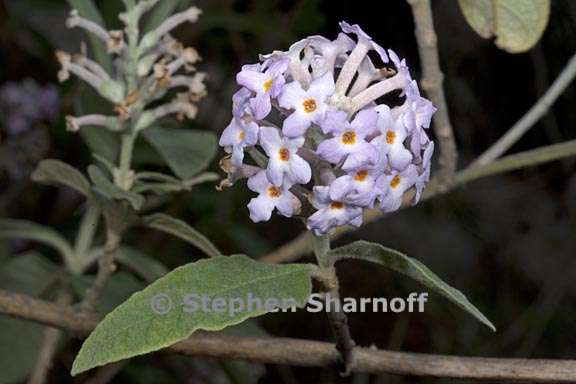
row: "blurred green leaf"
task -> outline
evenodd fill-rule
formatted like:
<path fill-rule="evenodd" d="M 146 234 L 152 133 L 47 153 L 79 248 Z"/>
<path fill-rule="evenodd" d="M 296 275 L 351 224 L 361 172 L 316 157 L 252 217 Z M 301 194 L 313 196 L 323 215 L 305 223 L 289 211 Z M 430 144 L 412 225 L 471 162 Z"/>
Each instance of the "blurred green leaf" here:
<path fill-rule="evenodd" d="M 174 12 L 178 7 L 182 0 L 162 0 L 150 13 L 144 27 L 143 32 L 144 33 L 148 32 L 156 28 Z"/>
<path fill-rule="evenodd" d="M 217 139 L 215 134 L 211 132 L 190 130 L 176 129 L 165 127 L 151 127 L 143 131 L 143 135 L 160 154 L 167 163 L 176 176 L 184 180 L 190 179 L 207 168 L 216 155 L 217 149 Z"/>
<path fill-rule="evenodd" d="M 114 163 L 118 156 L 119 150 L 119 143 L 117 135 L 100 127 L 90 126 L 86 126 L 81 128 L 80 134 L 92 153 L 96 154 L 108 163 Z"/>
<path fill-rule="evenodd" d="M 144 197 L 135 193 L 128 191 L 124 191 L 107 178 L 106 175 L 96 166 L 92 165 L 88 167 L 88 173 L 97 191 L 104 196 L 110 199 L 119 200 L 125 200 L 129 202 L 135 210 L 139 210 L 141 208 L 145 201 Z"/>
<path fill-rule="evenodd" d="M 419 261 L 409 257 L 397 251 L 378 244 L 365 241 L 358 241 L 328 252 L 330 257 L 336 260 L 347 258 L 351 258 L 364 260 L 379 264 L 409 277 L 417 281 L 443 296 L 473 316 L 485 325 L 494 331 L 496 330 L 493 324 L 458 290 L 450 286 L 443 281 L 427 267 Z"/>
<path fill-rule="evenodd" d="M 153 258 L 132 247 L 122 246 L 118 251 L 116 255 L 116 260 L 121 264 L 126 266 L 148 282 L 152 282 L 170 272 L 166 266 Z"/>
<path fill-rule="evenodd" d="M 36 182 L 49 185 L 66 186 L 75 190 L 87 197 L 90 195 L 90 184 L 89 182 L 80 171 L 68 164 L 58 160 L 49 159 L 41 161 L 35 170 L 31 175 L 31 179 Z"/>
<path fill-rule="evenodd" d="M 8 317 L 0 316 L 0 384 L 13 384 L 24 380 L 34 366 L 42 342 L 44 327 L 34 323 Z M 50 262 L 41 255 L 33 252 L 15 256 L 0 267 L 0 288 L 33 296 L 39 296 L 53 283 L 58 267 Z"/>
<path fill-rule="evenodd" d="M 214 257 L 222 254 L 214 244 L 213 244 L 202 234 L 182 220 L 178 219 L 162 213 L 156 213 L 142 218 L 145 225 L 151 228 L 170 234 L 183 240 L 195 246 L 208 255 Z"/>
<path fill-rule="evenodd" d="M 249 294 L 265 303 L 269 298 L 278 301 L 289 299 L 301 307 L 305 304 L 311 292 L 311 266 L 303 264 L 272 265 L 257 262 L 243 255 L 221 256 L 203 260 L 180 267 L 131 297 L 112 312 L 101 322 L 84 343 L 73 364 L 72 376 L 95 367 L 161 349 L 187 338 L 197 330 L 216 331 L 268 312 L 265 305 L 259 306 L 255 305 L 234 313 L 227 311 L 196 311 L 189 313 L 193 306 L 185 307 L 182 302 L 188 294 L 193 293 L 202 297 L 218 298 L 226 301 L 242 298 L 246 301 Z"/>
<path fill-rule="evenodd" d="M 498 47 L 511 53 L 520 53 L 531 49 L 540 39 L 548 23 L 550 10 L 550 0 L 459 0 L 460 7 L 468 23 L 481 37 L 486 38 L 497 37 L 495 42 Z"/>
<path fill-rule="evenodd" d="M 58 251 L 66 261 L 70 261 L 74 259 L 74 253 L 72 248 L 68 242 L 57 232 L 51 228 L 30 221 L 13 219 L 0 219 L 0 236 L 22 238 L 36 241 L 52 247 Z"/>
<path fill-rule="evenodd" d="M 120 147 L 120 140 L 118 134 L 98 126 L 83 126 L 80 131 L 81 136 L 93 155 L 109 163 L 115 163 L 119 157 Z M 95 91 L 90 87 L 80 81 L 76 92 L 77 96 L 74 100 L 74 111 L 77 116 L 92 114 L 97 114 L 110 115 L 112 111 L 112 106 Z"/>
<path fill-rule="evenodd" d="M 100 25 L 105 29 L 107 28 L 100 12 L 93 1 L 94 0 L 67 0 L 71 7 L 77 10 L 81 16 Z M 95 36 L 89 33 L 87 33 L 89 41 L 93 51 L 96 61 L 101 64 L 108 73 L 111 73 L 112 69 L 112 61 L 111 57 L 107 52 L 106 44 L 101 40 Z"/>
<path fill-rule="evenodd" d="M 123 272 L 117 272 L 108 280 L 103 292 L 102 296 L 97 305 L 96 310 L 101 313 L 109 313 L 115 308 L 131 296 L 131 295 L 145 286 L 143 282 L 139 280 L 129 273 Z M 92 286 L 93 281 L 93 277 L 83 276 L 74 276 L 72 283 L 72 287 L 80 297 L 83 297 L 88 289 Z"/>

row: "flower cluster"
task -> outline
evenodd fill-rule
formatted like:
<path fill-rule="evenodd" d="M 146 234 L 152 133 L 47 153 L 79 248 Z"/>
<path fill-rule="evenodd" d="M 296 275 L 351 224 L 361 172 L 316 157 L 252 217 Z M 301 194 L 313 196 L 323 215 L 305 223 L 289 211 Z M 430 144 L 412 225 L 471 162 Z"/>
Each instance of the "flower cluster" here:
<path fill-rule="evenodd" d="M 275 52 L 261 57 L 261 63 L 244 66 L 236 78 L 241 88 L 233 97 L 233 118 L 222 134 L 220 144 L 230 154 L 223 163 L 228 174 L 227 185 L 243 177 L 248 177 L 248 187 L 259 195 L 248 203 L 251 219 L 256 222 L 269 220 L 275 208 L 283 216 L 303 215 L 303 203 L 309 202 L 315 211 L 305 219 L 307 227 L 317 235 L 325 234 L 335 227 L 348 224 L 361 226 L 363 209 L 378 206 L 385 212 L 397 211 L 407 190 L 415 188 L 414 204 L 418 201 L 428 181 L 434 145 L 425 132 L 436 109 L 431 102 L 421 96 L 417 84 L 411 77 L 406 63 L 391 50 L 385 50 L 358 26 L 341 22 L 342 32 L 332 41 L 320 36 L 311 36 L 292 45 L 287 52 Z M 251 155 L 257 166 L 245 163 L 245 151 Z M 383 96 L 398 102 L 390 105 L 380 102 Z M 314 180 L 311 192 L 306 189 Z M 369 54 L 375 52 L 375 61 Z"/>
<path fill-rule="evenodd" d="M 138 131 L 150 126 L 157 120 L 171 114 L 175 115 L 179 118 L 194 118 L 198 112 L 196 103 L 207 94 L 204 84 L 205 73 L 196 72 L 195 64 L 201 59 L 195 48 L 186 48 L 169 33 L 184 22 L 196 22 L 201 12 L 197 7 L 191 7 L 187 10 L 170 16 L 154 29 L 140 36 L 140 25 L 143 15 L 158 4 L 160 0 L 142 0 L 118 16 L 125 26 L 123 30 L 109 30 L 93 21 L 82 17 L 76 10 L 72 11 L 67 21 L 67 26 L 71 28 L 81 28 L 103 42 L 113 63 L 113 68 L 107 68 L 101 63 L 88 58 L 85 54 L 70 54 L 60 51 L 56 55 L 62 67 L 58 75 L 60 81 L 66 81 L 72 73 L 88 84 L 113 105 L 115 114 L 111 115 L 92 114 L 80 117 L 67 116 L 67 126 L 70 131 L 77 131 L 83 126 L 99 126 L 114 131 L 125 131 L 130 127 Z M 158 102 L 172 90 L 185 88 L 185 92 L 179 92 L 168 102 L 151 109 L 144 108 L 149 104 Z"/>

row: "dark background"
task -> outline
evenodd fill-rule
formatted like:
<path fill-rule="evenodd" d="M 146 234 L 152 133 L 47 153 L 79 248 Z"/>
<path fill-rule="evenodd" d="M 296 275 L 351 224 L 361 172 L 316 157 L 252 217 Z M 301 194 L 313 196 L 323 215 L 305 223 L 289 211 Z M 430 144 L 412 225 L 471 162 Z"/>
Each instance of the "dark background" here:
<path fill-rule="evenodd" d="M 459 190 L 387 217 L 337 241 L 339 245 L 361 238 L 396 248 L 422 261 L 450 284 L 463 291 L 498 327 L 495 335 L 437 295 L 431 295 L 425 314 L 390 314 L 360 313 L 350 315 L 351 332 L 359 345 L 417 352 L 476 356 L 576 358 L 576 183 L 574 159 L 570 159 L 473 182 Z M 200 105 L 200 116 L 188 125 L 221 133 L 231 117 L 231 95 L 237 88 L 233 79 L 242 64 L 256 62 L 258 54 L 286 48 L 293 42 L 312 33 L 335 38 L 340 20 L 360 24 L 375 40 L 406 58 L 415 79 L 421 76 L 410 8 L 404 0 L 372 1 L 258 1 L 204 0 L 196 3 L 205 12 L 198 23 L 180 28 L 177 35 L 188 44 L 196 47 L 204 58 L 201 69 L 209 73 L 209 95 Z M 464 167 L 512 126 L 548 88 L 576 49 L 576 1 L 553 0 L 549 25 L 540 43 L 528 53 L 512 55 L 496 48 L 492 41 L 479 38 L 466 23 L 455 0 L 433 0 L 433 5 L 447 100 L 460 152 L 460 167 Z M 59 158 L 83 169 L 90 164 L 90 154 L 79 135 L 65 132 L 63 117 L 71 112 L 80 88 L 75 80 L 58 86 L 61 100 L 59 118 L 15 137 L 6 137 L 0 126 L 0 216 L 33 220 L 72 234 L 81 213 L 82 199 L 70 191 L 33 185 L 26 176 L 40 158 Z M 0 85 L 32 78 L 40 85 L 55 84 L 58 67 L 53 55 L 54 49 L 78 50 L 81 33 L 64 29 L 65 1 L 7 0 L 0 2 Z M 251 194 L 243 184 L 218 193 L 210 185 L 173 198 L 166 207 L 168 213 L 188 221 L 215 242 L 226 253 L 244 253 L 257 258 L 298 235 L 305 228 L 277 215 L 267 224 L 251 224 L 246 206 Z M 118 374 L 114 382 L 137 383 L 230 382 L 231 368 L 214 361 L 175 357 L 162 353 L 134 359 Z M 422 287 L 393 273 L 358 262 L 344 262 L 339 265 L 343 296 L 388 297 L 423 291 Z M 576 138 L 576 88 L 572 85 L 564 92 L 548 115 L 511 149 L 515 152 Z M 334 370 L 252 365 L 247 368 L 261 378 L 260 383 L 338 382 L 371 383 L 440 383 L 444 380 L 361 375 L 341 380 Z M 259 320 L 263 328 L 272 335 L 327 340 L 332 336 L 323 316 L 315 314 L 299 313 L 291 315 L 270 315 Z M 155 232 L 131 231 L 127 241 L 172 268 L 200 257 L 198 250 Z M 73 382 L 66 373 L 80 343 L 72 340 L 61 352 L 50 375 L 53 383 Z M 0 240 L 0 258 L 38 248 L 51 259 L 51 253 L 29 242 Z M 110 27 L 118 26 L 115 16 L 121 8 L 121 1 L 99 1 Z"/>

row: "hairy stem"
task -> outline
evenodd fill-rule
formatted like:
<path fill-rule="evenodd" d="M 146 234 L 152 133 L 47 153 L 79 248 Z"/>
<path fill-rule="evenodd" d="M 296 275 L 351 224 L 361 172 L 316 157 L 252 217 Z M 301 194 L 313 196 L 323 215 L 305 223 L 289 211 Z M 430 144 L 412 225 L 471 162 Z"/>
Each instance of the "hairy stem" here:
<path fill-rule="evenodd" d="M 106 242 L 104 246 L 103 252 L 98 261 L 98 267 L 97 274 L 91 287 L 87 290 L 84 298 L 80 305 L 81 310 L 87 312 L 94 311 L 95 308 L 104 290 L 106 283 L 116 269 L 114 262 L 114 258 L 117 251 L 120 246 L 122 230 L 116 228 L 109 223 L 110 220 L 107 220 L 106 238 Z"/>
<path fill-rule="evenodd" d="M 120 188 L 126 191 L 131 189 L 133 182 L 134 176 L 131 167 L 132 158 L 136 136 L 134 133 L 127 133 L 122 136 L 122 140 L 118 174 L 117 183 Z"/>
<path fill-rule="evenodd" d="M 341 357 L 341 362 L 344 368 L 341 373 L 345 376 L 350 375 L 354 368 L 355 360 L 354 349 L 356 345 L 352 338 L 348 324 L 348 319 L 344 312 L 338 309 L 328 311 L 327 314 L 336 339 L 336 347 Z M 314 252 L 319 265 L 319 279 L 323 286 L 324 292 L 328 295 L 330 300 L 340 301 L 339 288 L 339 284 L 334 265 L 334 261 L 327 256 L 330 249 L 330 238 L 327 234 L 323 236 L 314 237 Z"/>

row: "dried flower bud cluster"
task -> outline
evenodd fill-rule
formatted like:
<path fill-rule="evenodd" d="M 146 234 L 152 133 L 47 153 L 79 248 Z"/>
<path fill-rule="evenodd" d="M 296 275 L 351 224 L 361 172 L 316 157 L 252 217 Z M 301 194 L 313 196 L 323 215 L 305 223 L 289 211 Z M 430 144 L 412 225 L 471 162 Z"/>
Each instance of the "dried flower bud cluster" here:
<path fill-rule="evenodd" d="M 186 48 L 170 35 L 171 30 L 186 22 L 195 22 L 202 11 L 195 7 L 169 17 L 156 28 L 140 37 L 139 26 L 142 16 L 156 5 L 160 0 L 142 0 L 118 16 L 125 25 L 125 30 L 109 31 L 99 24 L 84 18 L 74 9 L 66 22 L 69 28 L 81 28 L 99 39 L 105 44 L 108 54 L 112 56 L 114 64 L 113 73 L 109 73 L 98 63 L 82 54 L 73 55 L 63 52 L 57 52 L 56 56 L 62 67 L 58 75 L 60 81 L 66 81 L 72 73 L 87 83 L 103 97 L 113 104 L 115 114 L 107 115 L 90 115 L 79 117 L 67 116 L 67 126 L 70 131 L 78 131 L 82 126 L 89 125 L 101 126 L 113 131 L 138 130 L 144 129 L 166 115 L 173 114 L 180 118 L 195 118 L 197 111 L 196 103 L 207 94 L 204 84 L 205 74 L 196 71 L 195 65 L 202 59 L 194 48 Z M 152 109 L 145 109 L 148 104 L 161 100 L 172 89 L 185 89 L 168 102 Z"/>
<path fill-rule="evenodd" d="M 283 216 L 301 215 L 302 199 L 305 195 L 316 211 L 306 218 L 307 227 L 317 235 L 325 234 L 335 227 L 347 224 L 361 226 L 363 209 L 378 206 L 385 212 L 397 211 L 407 190 L 415 188 L 414 204 L 418 201 L 428 181 L 434 145 L 425 132 L 436 109 L 427 99 L 421 97 L 417 84 L 411 77 L 407 65 L 393 51 L 384 49 L 373 41 L 359 26 L 341 22 L 342 33 L 333 41 L 320 36 L 312 36 L 293 44 L 287 52 L 275 52 L 261 57 L 261 63 L 245 65 L 236 80 L 242 87 L 233 97 L 233 117 L 219 142 L 231 156 L 222 161 L 229 176 L 223 185 L 229 185 L 243 177 L 249 178 L 248 187 L 259 195 L 248 203 L 251 219 L 256 222 L 269 220 L 275 208 Z M 390 105 L 380 102 L 380 98 L 391 93 L 399 94 L 398 104 Z M 245 164 L 244 154 L 247 149 L 259 166 Z M 311 194 L 301 193 L 313 181 Z M 367 55 L 375 51 L 377 63 Z"/>

